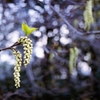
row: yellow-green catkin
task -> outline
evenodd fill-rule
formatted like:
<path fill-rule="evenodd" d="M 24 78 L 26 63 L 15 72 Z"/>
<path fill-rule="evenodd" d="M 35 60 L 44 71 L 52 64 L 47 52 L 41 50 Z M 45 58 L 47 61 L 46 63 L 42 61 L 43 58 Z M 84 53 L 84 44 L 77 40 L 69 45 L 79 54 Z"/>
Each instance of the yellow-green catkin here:
<path fill-rule="evenodd" d="M 92 0 L 88 0 L 86 3 L 85 7 L 84 16 L 84 23 L 85 21 L 84 29 L 85 29 L 89 30 L 91 25 L 94 21 L 93 17 L 92 8 L 93 4 L 92 6 Z"/>
<path fill-rule="evenodd" d="M 29 64 L 31 58 L 33 45 L 32 42 L 33 41 L 26 36 L 23 37 L 19 38 L 18 43 L 22 43 L 24 48 L 24 63 L 23 61 L 25 67 L 26 66 Z"/>
<path fill-rule="evenodd" d="M 14 66 L 14 71 L 13 76 L 14 74 L 15 87 L 18 88 L 20 87 L 20 68 L 22 64 L 22 57 L 21 53 L 17 50 L 13 48 L 12 50 L 14 55 L 16 59 L 15 68 Z"/>
<path fill-rule="evenodd" d="M 72 73 L 74 65 L 74 49 L 72 48 L 70 48 L 70 52 L 69 63 L 69 67 L 70 73 Z"/>
<path fill-rule="evenodd" d="M 78 48 L 76 47 L 72 48 L 74 49 L 74 65 L 76 68 L 76 64 L 78 56 Z"/>
<path fill-rule="evenodd" d="M 71 75 L 76 66 L 78 55 L 78 48 L 76 47 L 72 48 L 70 48 L 70 52 L 69 61 L 69 68 Z"/>

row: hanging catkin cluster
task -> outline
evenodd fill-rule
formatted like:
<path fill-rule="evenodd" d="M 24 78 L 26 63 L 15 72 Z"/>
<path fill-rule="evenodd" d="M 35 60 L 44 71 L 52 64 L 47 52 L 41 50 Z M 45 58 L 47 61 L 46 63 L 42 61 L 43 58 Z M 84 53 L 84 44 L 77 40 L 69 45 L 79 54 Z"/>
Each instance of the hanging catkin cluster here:
<path fill-rule="evenodd" d="M 34 27 L 29 27 L 28 25 L 23 22 L 22 25 L 22 29 L 24 32 L 26 36 L 19 38 L 17 42 L 16 42 L 11 46 L 6 48 L 0 49 L 0 52 L 4 50 L 11 49 L 13 53 L 14 57 L 15 55 L 16 60 L 15 67 L 14 66 L 14 71 L 13 76 L 14 74 L 15 87 L 18 88 L 20 87 L 20 73 L 22 62 L 22 54 L 16 49 L 12 47 L 17 46 L 21 44 L 23 45 L 24 57 L 23 61 L 24 59 L 23 63 L 25 67 L 26 66 L 29 64 L 31 58 L 32 52 L 33 47 L 32 40 L 31 41 L 28 37 L 31 33 L 32 35 L 32 31 L 33 32 L 38 29 Z"/>
<path fill-rule="evenodd" d="M 19 38 L 18 43 L 22 43 L 24 48 L 24 63 L 23 61 L 25 67 L 26 66 L 29 64 L 32 52 L 33 45 L 32 44 L 32 40 L 31 40 L 26 36 L 24 37 Z"/>
<path fill-rule="evenodd" d="M 92 10 L 92 0 L 89 0 L 86 2 L 84 14 L 84 19 L 85 23 L 84 28 L 85 29 L 89 30 L 90 29 L 90 25 L 94 22 Z"/>
<path fill-rule="evenodd" d="M 31 40 L 26 36 L 24 37 L 22 37 L 18 39 L 18 43 L 22 43 L 24 48 L 24 63 L 23 61 L 25 67 L 26 66 L 27 66 L 30 61 L 31 56 L 32 52 L 33 45 L 32 44 L 32 40 Z M 14 48 L 12 48 L 12 51 L 16 59 L 16 61 L 14 69 L 15 73 L 14 71 L 14 76 L 15 86 L 16 88 L 20 87 L 20 69 L 22 68 L 20 68 L 22 64 L 22 56 L 20 52 Z"/>
<path fill-rule="evenodd" d="M 15 72 L 13 73 L 14 75 L 15 86 L 16 88 L 20 87 L 20 69 L 22 62 L 22 57 L 21 53 L 17 50 L 13 48 L 12 51 L 16 59 L 16 61 L 14 69 Z"/>

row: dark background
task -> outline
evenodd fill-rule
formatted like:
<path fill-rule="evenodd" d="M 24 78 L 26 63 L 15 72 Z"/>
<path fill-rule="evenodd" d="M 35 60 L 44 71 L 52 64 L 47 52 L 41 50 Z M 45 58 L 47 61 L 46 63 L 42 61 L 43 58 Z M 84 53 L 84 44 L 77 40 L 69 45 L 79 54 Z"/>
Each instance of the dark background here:
<path fill-rule="evenodd" d="M 21 86 L 18 90 L 14 86 L 13 75 L 14 69 L 13 71 L 15 59 L 10 50 L 0 52 L 0 100 L 99 100 L 100 98 L 100 30 L 100 0 L 93 0 L 93 11 L 94 23 L 89 31 L 84 30 L 84 22 L 83 13 L 85 9 L 85 4 L 86 0 L 30 0 L 0 0 L 0 49 L 3 48 L 8 47 L 17 41 L 18 37 L 25 35 L 21 29 L 22 22 L 26 22 L 29 26 L 38 28 L 38 30 L 29 36 L 32 40 L 34 45 L 32 58 L 30 63 L 26 69 L 23 65 L 21 68 Z M 69 49 L 75 46 L 78 48 L 78 54 L 77 65 L 74 69 L 72 73 L 70 73 L 69 69 L 69 53 L 70 55 Z M 23 51 L 21 46 L 15 47 L 22 52 Z"/>

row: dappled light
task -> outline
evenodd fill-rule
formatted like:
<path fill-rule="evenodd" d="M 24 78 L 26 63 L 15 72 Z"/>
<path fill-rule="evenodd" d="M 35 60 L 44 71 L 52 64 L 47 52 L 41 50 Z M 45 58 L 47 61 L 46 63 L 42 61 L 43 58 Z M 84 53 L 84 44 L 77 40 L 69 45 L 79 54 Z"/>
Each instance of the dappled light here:
<path fill-rule="evenodd" d="M 0 0 L 0 100 L 59 100 L 99 100 L 100 98 L 100 39 L 100 17 L 99 19 L 100 13 L 99 7 L 100 3 L 99 0 L 41 0 Z"/>
<path fill-rule="evenodd" d="M 82 74 L 87 76 L 91 74 L 91 70 L 90 66 L 87 66 L 89 65 L 85 62 L 79 62 L 78 65 L 78 67 L 80 71 Z"/>

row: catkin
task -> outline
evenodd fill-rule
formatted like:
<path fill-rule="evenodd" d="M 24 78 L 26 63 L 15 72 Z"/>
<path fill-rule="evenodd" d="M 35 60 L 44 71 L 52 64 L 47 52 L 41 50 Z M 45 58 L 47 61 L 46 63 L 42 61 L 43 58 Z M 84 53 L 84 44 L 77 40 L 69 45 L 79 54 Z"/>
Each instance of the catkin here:
<path fill-rule="evenodd" d="M 85 7 L 84 16 L 84 23 L 85 21 L 84 29 L 90 30 L 88 29 L 90 29 L 90 25 L 94 22 L 92 11 L 92 0 L 88 0 L 86 3 Z"/>
<path fill-rule="evenodd" d="M 74 52 L 73 48 L 70 48 L 70 54 L 69 63 L 69 67 L 70 73 L 72 73 L 74 65 L 73 66 L 74 62 Z"/>
<path fill-rule="evenodd" d="M 76 68 L 76 64 L 78 56 L 78 48 L 76 47 L 72 48 L 74 49 L 74 65 Z"/>
<path fill-rule="evenodd" d="M 76 47 L 72 48 L 70 48 L 70 52 L 69 61 L 69 68 L 71 74 L 76 66 L 78 55 L 78 48 Z"/>
<path fill-rule="evenodd" d="M 20 87 L 20 69 L 22 62 L 22 57 L 21 53 L 17 50 L 13 48 L 12 50 L 14 55 L 16 59 L 16 61 L 14 69 L 15 72 L 13 73 L 14 77 L 15 85 L 16 88 Z"/>
<path fill-rule="evenodd" d="M 22 43 L 24 48 L 24 63 L 23 61 L 25 67 L 26 66 L 29 64 L 31 58 L 33 45 L 32 42 L 32 40 L 31 40 L 26 36 L 24 37 L 19 38 L 18 43 Z"/>

